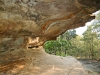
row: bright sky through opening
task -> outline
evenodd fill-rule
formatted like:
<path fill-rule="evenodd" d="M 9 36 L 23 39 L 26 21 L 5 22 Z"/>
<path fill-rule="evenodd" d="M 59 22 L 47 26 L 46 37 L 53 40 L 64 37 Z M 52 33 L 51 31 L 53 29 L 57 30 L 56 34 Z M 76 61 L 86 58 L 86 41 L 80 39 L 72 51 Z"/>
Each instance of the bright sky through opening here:
<path fill-rule="evenodd" d="M 87 26 L 91 25 L 93 21 L 92 19 L 92 21 L 85 23 L 87 24 L 83 27 L 76 28 L 76 34 L 82 36 L 83 33 L 87 30 Z"/>
<path fill-rule="evenodd" d="M 91 25 L 93 23 L 93 19 L 92 21 L 85 23 L 87 24 L 83 27 L 76 28 L 76 34 L 82 36 L 83 33 L 87 30 L 87 26 Z M 100 10 L 92 14 L 96 14 L 95 15 L 99 13 L 100 11 Z"/>

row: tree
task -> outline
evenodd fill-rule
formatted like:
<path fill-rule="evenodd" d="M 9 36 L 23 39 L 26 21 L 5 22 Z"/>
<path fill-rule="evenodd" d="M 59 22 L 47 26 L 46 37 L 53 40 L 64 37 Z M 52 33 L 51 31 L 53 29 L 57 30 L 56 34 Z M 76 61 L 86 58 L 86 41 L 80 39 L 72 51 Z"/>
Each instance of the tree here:
<path fill-rule="evenodd" d="M 95 51 L 96 53 L 95 48 L 97 45 L 96 46 L 97 40 L 96 42 L 97 38 L 98 40 L 97 35 L 93 28 L 94 28 L 92 24 L 91 26 L 88 27 L 86 31 L 85 31 L 83 35 L 85 36 L 83 38 L 85 50 L 89 51 L 88 52 L 89 58 L 90 58 L 94 59 L 95 57 Z"/>
<path fill-rule="evenodd" d="M 45 49 L 47 53 L 58 55 L 63 56 L 70 55 L 70 54 L 69 50 L 72 49 L 71 44 L 71 39 L 76 37 L 77 35 L 76 36 L 76 31 L 74 30 L 70 30 L 68 31 L 67 31 L 63 34 L 58 37 L 57 40 L 53 41 L 49 41 L 45 43 Z"/>

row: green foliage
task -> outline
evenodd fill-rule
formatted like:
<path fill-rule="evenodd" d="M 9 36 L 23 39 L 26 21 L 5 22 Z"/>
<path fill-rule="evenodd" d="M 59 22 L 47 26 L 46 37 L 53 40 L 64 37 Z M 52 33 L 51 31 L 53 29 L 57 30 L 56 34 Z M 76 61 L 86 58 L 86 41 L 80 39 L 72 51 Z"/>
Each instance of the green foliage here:
<path fill-rule="evenodd" d="M 99 44 L 97 40 L 98 40 L 96 32 L 93 32 L 93 26 L 92 28 L 93 25 L 89 26 L 88 28 L 84 33 L 83 42 L 84 40 L 84 49 L 88 51 L 88 58 L 95 59 L 96 55 L 96 51 L 97 53 L 96 48 L 98 45 Z"/>
<path fill-rule="evenodd" d="M 76 37 L 76 31 L 75 30 L 71 30 L 69 31 L 68 31 L 58 37 L 57 40 L 53 41 L 52 39 L 52 41 L 48 41 L 46 42 L 44 47 L 46 52 L 50 54 L 53 54 L 63 56 L 70 55 L 70 53 L 67 53 L 69 49 L 75 48 L 73 47 L 75 46 L 71 47 L 71 39 Z M 72 50 L 72 52 L 71 55 L 73 52 Z"/>
<path fill-rule="evenodd" d="M 67 31 L 63 34 L 58 37 L 57 40 L 53 41 L 54 40 L 46 42 L 44 48 L 45 46 L 45 49 L 47 53 L 61 56 L 65 56 L 68 55 L 73 56 L 77 58 L 86 59 L 100 59 L 100 19 L 99 21 L 100 17 L 99 18 L 100 14 L 99 12 L 98 16 L 94 21 L 91 26 L 88 26 L 87 30 L 83 33 L 83 37 L 77 35 L 75 30 L 69 30 Z"/>
<path fill-rule="evenodd" d="M 100 41 L 98 37 L 98 33 L 97 35 L 96 32 L 93 32 L 93 27 L 91 26 L 89 26 L 87 30 L 84 32 L 83 37 L 79 36 L 77 36 L 75 30 L 68 31 L 64 33 L 65 34 L 59 36 L 57 39 L 57 40 L 48 41 L 46 42 L 44 48 L 45 46 L 45 50 L 47 53 L 61 56 L 68 56 L 66 55 L 73 56 L 78 58 L 89 59 L 99 59 L 100 55 L 97 53 L 100 53 L 99 49 L 100 49 L 99 45 L 100 46 L 99 42 L 100 44 Z M 74 32 L 73 33 L 73 34 L 70 33 Z"/>

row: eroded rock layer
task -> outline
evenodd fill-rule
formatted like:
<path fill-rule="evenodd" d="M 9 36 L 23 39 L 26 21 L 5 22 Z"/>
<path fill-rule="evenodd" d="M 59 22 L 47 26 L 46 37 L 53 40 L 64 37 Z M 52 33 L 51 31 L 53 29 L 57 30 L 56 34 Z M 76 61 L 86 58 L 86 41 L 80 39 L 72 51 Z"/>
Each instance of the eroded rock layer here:
<path fill-rule="evenodd" d="M 15 38 L 22 37 L 26 36 L 27 38 L 29 36 L 34 38 L 39 37 L 41 44 L 37 44 L 39 45 L 43 45 L 43 44 L 46 40 L 55 39 L 57 38 L 54 38 L 61 34 L 65 32 L 66 30 L 74 28 L 81 26 L 84 26 L 86 22 L 94 18 L 95 17 L 90 16 L 90 14 L 98 10 L 100 5 L 100 1 L 98 0 L 64 0 L 0 0 L 0 37 L 2 38 L 6 37 Z"/>

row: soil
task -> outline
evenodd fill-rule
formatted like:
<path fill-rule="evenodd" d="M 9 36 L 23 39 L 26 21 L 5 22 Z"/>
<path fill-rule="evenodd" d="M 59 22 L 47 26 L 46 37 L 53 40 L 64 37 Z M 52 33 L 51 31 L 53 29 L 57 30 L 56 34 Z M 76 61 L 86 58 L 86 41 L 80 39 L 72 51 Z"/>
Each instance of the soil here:
<path fill-rule="evenodd" d="M 100 75 L 100 61 L 94 60 L 85 59 L 83 60 L 79 60 L 82 64 L 85 69 L 89 72 L 91 72 L 95 75 Z"/>

